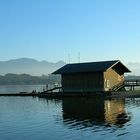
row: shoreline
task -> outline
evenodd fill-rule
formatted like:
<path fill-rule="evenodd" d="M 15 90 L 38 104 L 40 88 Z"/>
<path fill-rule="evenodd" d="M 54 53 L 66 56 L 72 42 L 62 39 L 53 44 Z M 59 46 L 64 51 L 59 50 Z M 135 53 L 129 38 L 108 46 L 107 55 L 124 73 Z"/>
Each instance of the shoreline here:
<path fill-rule="evenodd" d="M 96 93 L 98 92 L 92 93 L 64 93 L 60 92 L 46 93 L 39 93 L 41 92 L 33 93 L 25 93 L 27 92 L 23 93 L 0 93 L 0 96 L 35 96 L 41 98 L 61 98 L 70 97 L 68 98 L 77 97 L 92 97 L 92 98 L 96 97 L 111 98 L 140 98 L 140 91 L 118 91 L 114 92 L 104 92 L 98 93 L 100 92 Z"/>
<path fill-rule="evenodd" d="M 0 96 L 37 96 L 39 94 L 37 93 L 0 93 Z"/>

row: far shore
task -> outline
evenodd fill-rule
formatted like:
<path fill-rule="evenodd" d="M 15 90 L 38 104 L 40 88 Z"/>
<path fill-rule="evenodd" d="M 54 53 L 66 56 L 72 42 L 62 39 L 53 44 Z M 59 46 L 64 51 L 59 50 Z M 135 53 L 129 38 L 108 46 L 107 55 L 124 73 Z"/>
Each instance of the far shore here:
<path fill-rule="evenodd" d="M 36 96 L 42 98 L 40 97 L 47 98 L 61 98 L 70 97 L 68 98 L 76 97 L 80 98 L 80 97 L 84 98 L 85 97 L 90 97 L 94 98 L 96 97 L 101 98 L 99 97 L 103 98 L 102 97 L 106 99 L 107 98 L 140 98 L 140 91 L 115 91 L 117 92 L 103 93 L 75 93 L 77 94 L 71 93 L 64 93 L 60 92 L 48 93 L 44 93 L 46 92 L 42 93 L 38 92 L 32 93 L 34 92 L 30 93 L 23 92 L 17 93 L 1 93 L 0 96 Z"/>

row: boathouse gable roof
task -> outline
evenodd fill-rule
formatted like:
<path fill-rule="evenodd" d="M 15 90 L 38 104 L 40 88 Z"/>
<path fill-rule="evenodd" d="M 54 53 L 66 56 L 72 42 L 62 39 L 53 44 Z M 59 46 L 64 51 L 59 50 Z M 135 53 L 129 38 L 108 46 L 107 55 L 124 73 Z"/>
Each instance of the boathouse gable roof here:
<path fill-rule="evenodd" d="M 85 73 L 90 72 L 88 73 L 95 72 L 103 72 L 111 68 L 117 67 L 115 68 L 119 69 L 124 72 L 130 72 L 130 70 L 126 67 L 118 60 L 114 60 L 112 61 L 107 61 L 93 62 L 81 63 L 67 64 L 61 68 L 57 70 L 54 72 L 52 73 L 55 74 L 64 74 L 79 73 Z"/>

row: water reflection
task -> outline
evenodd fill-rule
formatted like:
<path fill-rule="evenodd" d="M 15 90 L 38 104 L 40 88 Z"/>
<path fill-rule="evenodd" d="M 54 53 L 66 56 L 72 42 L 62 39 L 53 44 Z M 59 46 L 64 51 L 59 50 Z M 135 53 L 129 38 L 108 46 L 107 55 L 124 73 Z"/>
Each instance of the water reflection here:
<path fill-rule="evenodd" d="M 103 98 L 91 99 L 79 98 L 81 99 L 75 98 L 77 99 L 70 98 L 68 99 L 66 99 L 62 100 L 63 119 L 64 123 L 72 127 L 76 127 L 79 128 L 85 127 L 102 126 L 109 127 L 113 125 L 117 126 L 118 127 L 122 127 L 131 119 L 130 114 L 126 112 L 125 107 L 125 100 L 121 99 L 117 100 L 104 100 Z"/>
<path fill-rule="evenodd" d="M 38 140 L 42 139 L 53 140 L 59 140 L 59 139 L 63 140 L 67 139 L 68 140 L 83 140 L 102 139 L 106 140 L 119 139 L 126 139 L 130 140 L 135 139 L 139 139 L 140 137 L 139 133 L 140 127 L 140 123 L 139 119 L 140 113 L 140 98 L 132 98 L 134 99 L 126 98 L 125 100 L 121 99 L 117 100 L 111 100 L 97 99 L 83 98 L 79 99 L 79 98 L 73 99 L 75 98 L 55 99 L 52 100 L 44 98 L 21 97 L 0 97 L 0 140 L 17 140 L 15 139 L 22 140 Z"/>
<path fill-rule="evenodd" d="M 126 123 L 129 121 L 130 121 L 131 117 L 129 113 L 127 111 L 126 113 L 125 106 L 125 100 L 123 99 L 118 99 L 120 100 L 115 99 L 113 100 L 107 100 L 104 102 L 105 116 L 105 122 L 110 123 L 108 124 L 113 124 L 119 127 L 121 127 Z"/>

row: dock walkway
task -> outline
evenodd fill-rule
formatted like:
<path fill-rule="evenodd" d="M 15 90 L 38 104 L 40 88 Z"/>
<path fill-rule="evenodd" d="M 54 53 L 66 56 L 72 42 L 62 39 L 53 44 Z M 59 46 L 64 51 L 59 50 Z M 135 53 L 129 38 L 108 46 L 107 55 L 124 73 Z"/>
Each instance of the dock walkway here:
<path fill-rule="evenodd" d="M 140 80 L 125 80 L 124 83 L 124 87 L 130 87 L 130 90 L 133 91 L 135 90 L 135 87 L 140 87 Z"/>
<path fill-rule="evenodd" d="M 126 80 L 114 86 L 109 90 L 112 91 L 119 91 L 120 89 L 127 88 L 131 88 L 128 90 L 133 91 L 135 91 L 135 87 L 139 87 L 140 89 L 140 80 Z"/>

